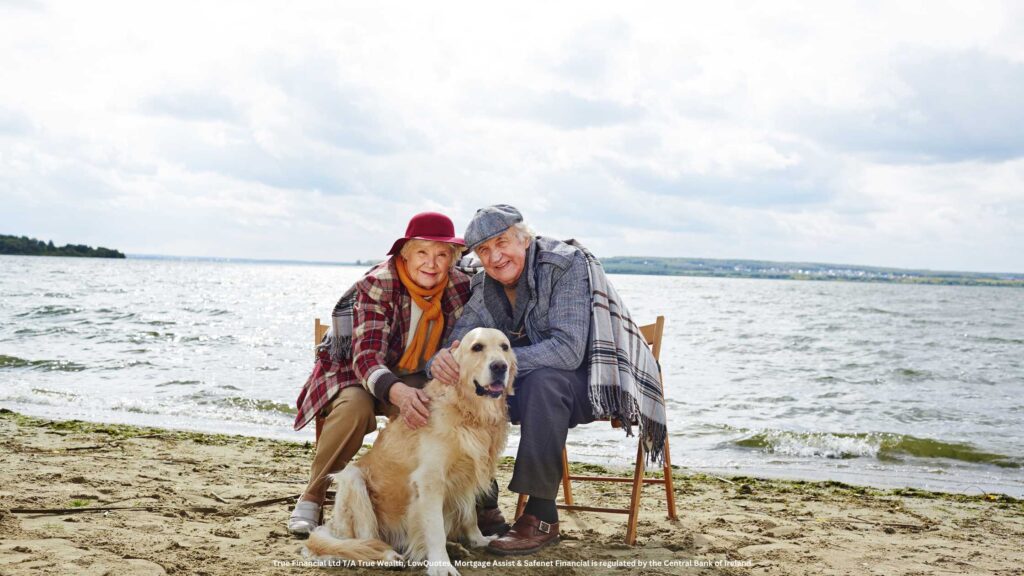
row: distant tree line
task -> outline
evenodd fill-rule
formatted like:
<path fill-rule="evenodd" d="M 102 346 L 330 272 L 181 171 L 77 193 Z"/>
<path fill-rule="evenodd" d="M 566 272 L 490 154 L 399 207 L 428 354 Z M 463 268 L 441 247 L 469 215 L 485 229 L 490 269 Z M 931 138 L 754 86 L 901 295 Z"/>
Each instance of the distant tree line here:
<path fill-rule="evenodd" d="M 23 236 L 0 235 L 0 254 L 7 255 L 67 256 L 72 257 L 125 258 L 125 254 L 117 250 L 102 247 L 94 248 L 86 245 L 76 244 L 67 244 L 61 247 L 55 246 L 52 241 L 44 242 L 40 240 Z"/>

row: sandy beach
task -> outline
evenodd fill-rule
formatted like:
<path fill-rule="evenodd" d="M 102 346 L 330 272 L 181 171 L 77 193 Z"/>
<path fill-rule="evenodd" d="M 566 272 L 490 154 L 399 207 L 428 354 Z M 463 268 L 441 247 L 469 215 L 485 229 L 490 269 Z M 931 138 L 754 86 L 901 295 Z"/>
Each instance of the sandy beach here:
<path fill-rule="evenodd" d="M 214 435 L 115 425 L 46 421 L 3 410 L 0 415 L 3 442 L 0 493 L 0 574 L 190 574 L 217 575 L 309 573 L 320 568 L 303 565 L 302 544 L 283 530 L 290 503 L 281 500 L 300 491 L 305 479 L 312 446 L 250 437 Z M 587 574 L 610 573 L 663 574 L 1024 574 L 1024 502 L 998 495 L 951 495 L 908 490 L 880 490 L 839 484 L 715 477 L 676 471 L 679 521 L 667 521 L 657 486 L 646 487 L 637 546 L 624 546 L 624 516 L 562 512 L 563 542 L 534 556 L 510 560 L 450 545 L 463 574 Z M 576 483 L 577 501 L 601 505 L 624 505 L 628 495 L 623 486 Z M 333 572 L 358 574 L 385 573 L 380 569 L 348 567 Z M 505 491 L 500 502 L 507 516 L 514 510 L 514 495 Z M 499 485 L 507 485 L 512 463 L 506 459 L 499 472 Z"/>

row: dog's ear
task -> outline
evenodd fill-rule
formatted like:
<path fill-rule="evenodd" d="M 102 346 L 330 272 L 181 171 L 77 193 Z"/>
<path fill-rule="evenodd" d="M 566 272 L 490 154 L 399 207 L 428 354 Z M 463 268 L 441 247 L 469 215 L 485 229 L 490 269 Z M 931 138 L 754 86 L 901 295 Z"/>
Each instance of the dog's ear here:
<path fill-rule="evenodd" d="M 466 334 L 459 342 L 459 346 L 452 351 L 453 359 L 461 366 L 463 363 L 463 357 L 469 347 L 471 347 L 470 339 L 470 334 Z"/>
<path fill-rule="evenodd" d="M 510 347 L 507 353 L 508 373 L 507 379 L 508 384 L 507 385 L 508 395 L 514 395 L 514 383 L 517 372 L 517 358 L 513 349 Z"/>

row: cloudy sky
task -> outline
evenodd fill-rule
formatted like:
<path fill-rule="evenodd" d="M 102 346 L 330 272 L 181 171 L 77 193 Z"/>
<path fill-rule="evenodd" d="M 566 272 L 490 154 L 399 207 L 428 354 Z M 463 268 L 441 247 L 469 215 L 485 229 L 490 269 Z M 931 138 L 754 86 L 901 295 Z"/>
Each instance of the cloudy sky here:
<path fill-rule="evenodd" d="M 450 214 L 461 232 L 477 207 L 500 202 L 516 204 L 539 233 L 580 239 L 599 255 L 651 255 L 817 261 L 937 269 L 1024 272 L 1024 10 L 1019 2 L 896 2 L 510 3 L 502 9 L 485 2 L 56 2 L 0 0 L 0 233 L 112 247 L 131 253 L 343 261 L 380 257 L 416 211 L 437 210 Z"/>

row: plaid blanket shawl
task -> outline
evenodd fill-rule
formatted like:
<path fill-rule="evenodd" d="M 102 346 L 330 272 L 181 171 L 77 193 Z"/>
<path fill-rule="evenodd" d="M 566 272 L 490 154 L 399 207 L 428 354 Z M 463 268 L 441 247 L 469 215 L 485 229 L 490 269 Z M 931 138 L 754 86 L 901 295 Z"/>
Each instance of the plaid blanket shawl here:
<path fill-rule="evenodd" d="M 324 351 L 328 353 L 333 361 L 341 361 L 345 358 L 351 358 L 351 351 L 353 327 L 353 308 L 356 298 L 356 286 L 352 285 L 339 300 L 332 311 L 331 327 L 325 335 L 323 340 L 317 347 L 317 352 Z"/>
<path fill-rule="evenodd" d="M 356 297 L 356 286 L 352 285 L 342 296 L 333 309 L 331 327 L 316 348 L 317 360 L 314 364 L 313 370 L 296 401 L 297 413 L 293 428 L 298 431 L 303 428 L 330 403 L 342 388 L 341 380 L 350 378 L 345 376 L 345 372 L 351 372 L 352 355 L 351 350 L 353 326 L 353 308 Z"/>
<path fill-rule="evenodd" d="M 632 435 L 631 425 L 638 423 L 649 462 L 663 463 L 665 438 L 667 433 L 665 408 L 661 385 L 660 368 L 638 327 L 607 277 L 599 260 L 575 240 L 568 240 L 567 243 L 581 250 L 587 258 L 589 277 L 593 300 L 589 347 L 589 396 L 596 417 L 613 417 L 621 420 L 628 436 Z"/>

